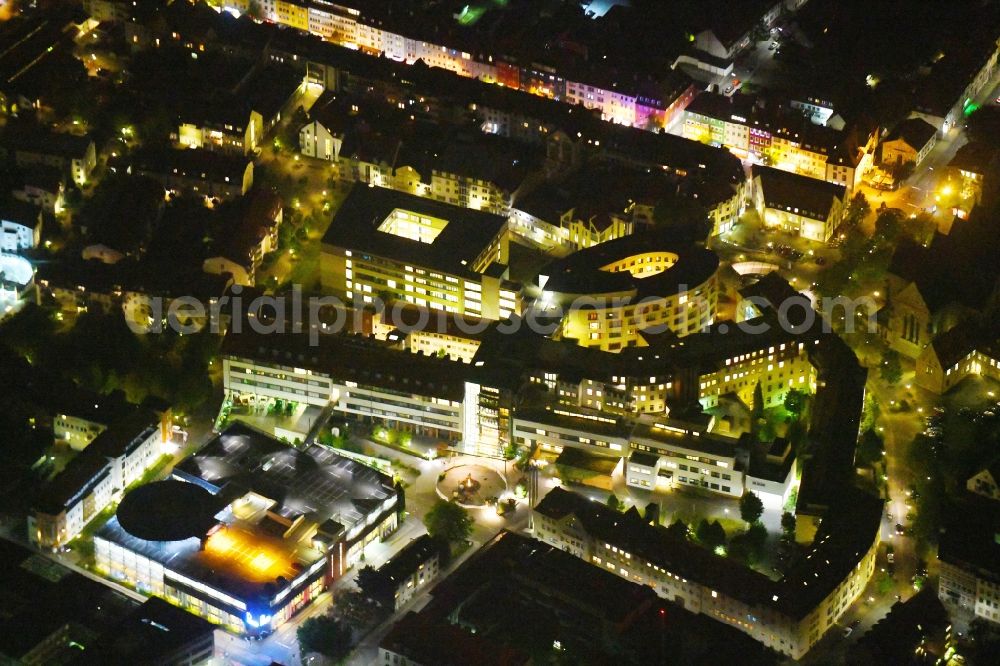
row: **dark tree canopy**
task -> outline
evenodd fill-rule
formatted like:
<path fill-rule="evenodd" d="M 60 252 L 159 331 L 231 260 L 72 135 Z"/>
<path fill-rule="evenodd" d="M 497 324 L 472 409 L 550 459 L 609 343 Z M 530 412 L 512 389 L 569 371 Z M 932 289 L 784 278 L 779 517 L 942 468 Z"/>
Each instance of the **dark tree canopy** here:
<path fill-rule="evenodd" d="M 425 516 L 424 523 L 430 535 L 435 538 L 452 543 L 464 541 L 472 532 L 472 520 L 467 511 L 458 505 L 444 500 L 438 500 Z"/>
<path fill-rule="evenodd" d="M 352 647 L 352 632 L 348 626 L 339 621 L 327 616 L 319 616 L 306 619 L 297 630 L 297 637 L 302 654 L 314 652 L 335 660 L 344 658 Z"/>
<path fill-rule="evenodd" d="M 763 512 L 763 504 L 760 498 L 754 492 L 746 491 L 742 496 L 739 503 L 740 515 L 743 520 L 751 525 L 758 522 Z"/>
<path fill-rule="evenodd" d="M 712 548 L 725 545 L 726 541 L 726 534 L 724 529 L 717 520 L 710 522 L 706 519 L 702 519 L 699 523 L 696 530 L 696 537 L 701 543 L 707 547 Z"/>

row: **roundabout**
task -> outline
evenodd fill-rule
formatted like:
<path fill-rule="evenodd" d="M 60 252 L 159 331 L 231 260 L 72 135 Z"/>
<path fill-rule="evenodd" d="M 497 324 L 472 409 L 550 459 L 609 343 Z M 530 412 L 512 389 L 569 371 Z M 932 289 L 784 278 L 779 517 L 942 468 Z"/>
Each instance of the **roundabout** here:
<path fill-rule="evenodd" d="M 453 501 L 464 508 L 472 509 L 484 508 L 502 496 L 507 491 L 507 483 L 500 473 L 488 467 L 477 464 L 462 464 L 445 469 L 438 477 L 435 487 L 438 496 L 448 501 Z"/>

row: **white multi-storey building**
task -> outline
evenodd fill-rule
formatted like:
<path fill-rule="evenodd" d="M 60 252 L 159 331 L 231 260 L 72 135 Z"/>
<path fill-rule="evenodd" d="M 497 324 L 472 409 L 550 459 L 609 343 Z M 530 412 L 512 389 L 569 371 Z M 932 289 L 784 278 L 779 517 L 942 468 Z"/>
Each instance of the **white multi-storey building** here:
<path fill-rule="evenodd" d="M 882 512 L 882 502 L 848 487 L 842 497 L 843 506 L 825 516 L 805 558 L 778 582 L 644 521 L 635 510 L 621 514 L 583 496 L 556 487 L 534 508 L 533 525 L 539 539 L 631 581 L 650 586 L 656 593 L 694 613 L 703 614 L 743 631 L 770 648 L 798 660 L 805 655 L 863 591 L 874 571 Z"/>
<path fill-rule="evenodd" d="M 114 423 L 102 432 L 43 489 L 28 520 L 28 535 L 30 540 L 43 548 L 58 549 L 72 541 L 91 520 L 117 498 L 165 453 L 164 445 L 168 441 L 170 430 L 170 413 L 159 414 L 145 408 L 138 408 L 133 413 Z"/>

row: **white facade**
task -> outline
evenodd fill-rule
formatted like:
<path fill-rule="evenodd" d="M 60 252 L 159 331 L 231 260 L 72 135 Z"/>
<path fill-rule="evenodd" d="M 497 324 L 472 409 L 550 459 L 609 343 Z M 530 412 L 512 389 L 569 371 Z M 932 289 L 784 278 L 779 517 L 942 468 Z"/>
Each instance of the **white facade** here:
<path fill-rule="evenodd" d="M 395 426 L 437 431 L 442 435 L 458 439 L 462 433 L 462 403 L 430 395 L 361 385 L 356 382 L 339 380 L 326 373 L 226 356 L 223 360 L 224 385 L 227 395 L 254 400 L 276 399 L 323 407 L 332 403 L 336 412 L 354 417 L 371 418 Z"/>
<path fill-rule="evenodd" d="M 972 613 L 976 616 L 1000 624 L 1000 582 L 976 574 L 973 570 L 940 560 L 939 598 Z"/>
<path fill-rule="evenodd" d="M 314 120 L 301 128 L 299 134 L 300 149 L 303 155 L 329 161 L 336 161 L 339 156 L 339 151 L 341 144 L 341 139 L 335 136 L 318 121 Z"/>
<path fill-rule="evenodd" d="M 61 507 L 49 506 L 36 510 L 28 519 L 29 540 L 45 548 L 58 549 L 76 538 L 87 524 L 113 501 L 131 484 L 140 479 L 144 472 L 164 454 L 164 441 L 162 425 L 158 422 L 149 424 L 119 451 L 103 457 L 106 463 L 102 466 L 94 465 L 93 473 L 78 488 L 65 490 L 73 492 L 67 499 L 63 499 Z M 90 465 L 99 453 L 92 455 L 85 451 L 80 458 L 72 460 L 62 474 L 72 474 L 76 471 L 69 467 L 75 465 Z M 103 443 L 90 442 L 96 447 L 103 453 Z M 53 483 L 61 483 L 58 475 Z"/>
<path fill-rule="evenodd" d="M 37 222 L 33 227 L 14 221 L 3 219 L 0 223 L 0 250 L 12 253 L 16 253 L 22 250 L 37 247 L 40 240 L 41 230 L 41 221 Z"/>

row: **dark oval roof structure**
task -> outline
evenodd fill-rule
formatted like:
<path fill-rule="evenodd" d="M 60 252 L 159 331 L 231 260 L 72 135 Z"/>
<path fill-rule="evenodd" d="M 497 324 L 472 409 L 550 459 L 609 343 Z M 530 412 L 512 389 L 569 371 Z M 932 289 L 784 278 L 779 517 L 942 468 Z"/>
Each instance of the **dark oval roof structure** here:
<path fill-rule="evenodd" d="M 116 515 L 119 523 L 124 530 L 133 536 L 148 541 L 177 541 L 204 536 L 216 522 L 214 516 L 217 511 L 215 498 L 209 491 L 195 484 L 176 480 L 165 480 L 151 483 L 137 488 L 126 495 L 118 507 Z"/>
<path fill-rule="evenodd" d="M 719 270 L 720 260 L 714 251 L 689 243 L 674 243 L 650 232 L 642 232 L 604 242 L 578 251 L 549 263 L 535 280 L 536 287 L 553 293 L 601 296 L 612 293 L 632 294 L 636 297 L 674 295 L 680 288 L 693 289 L 710 279 Z M 629 260 L 648 257 L 669 257 L 669 266 L 646 276 L 637 275 L 615 264 L 626 266 Z M 546 276 L 544 285 L 537 284 L 542 275 Z"/>

